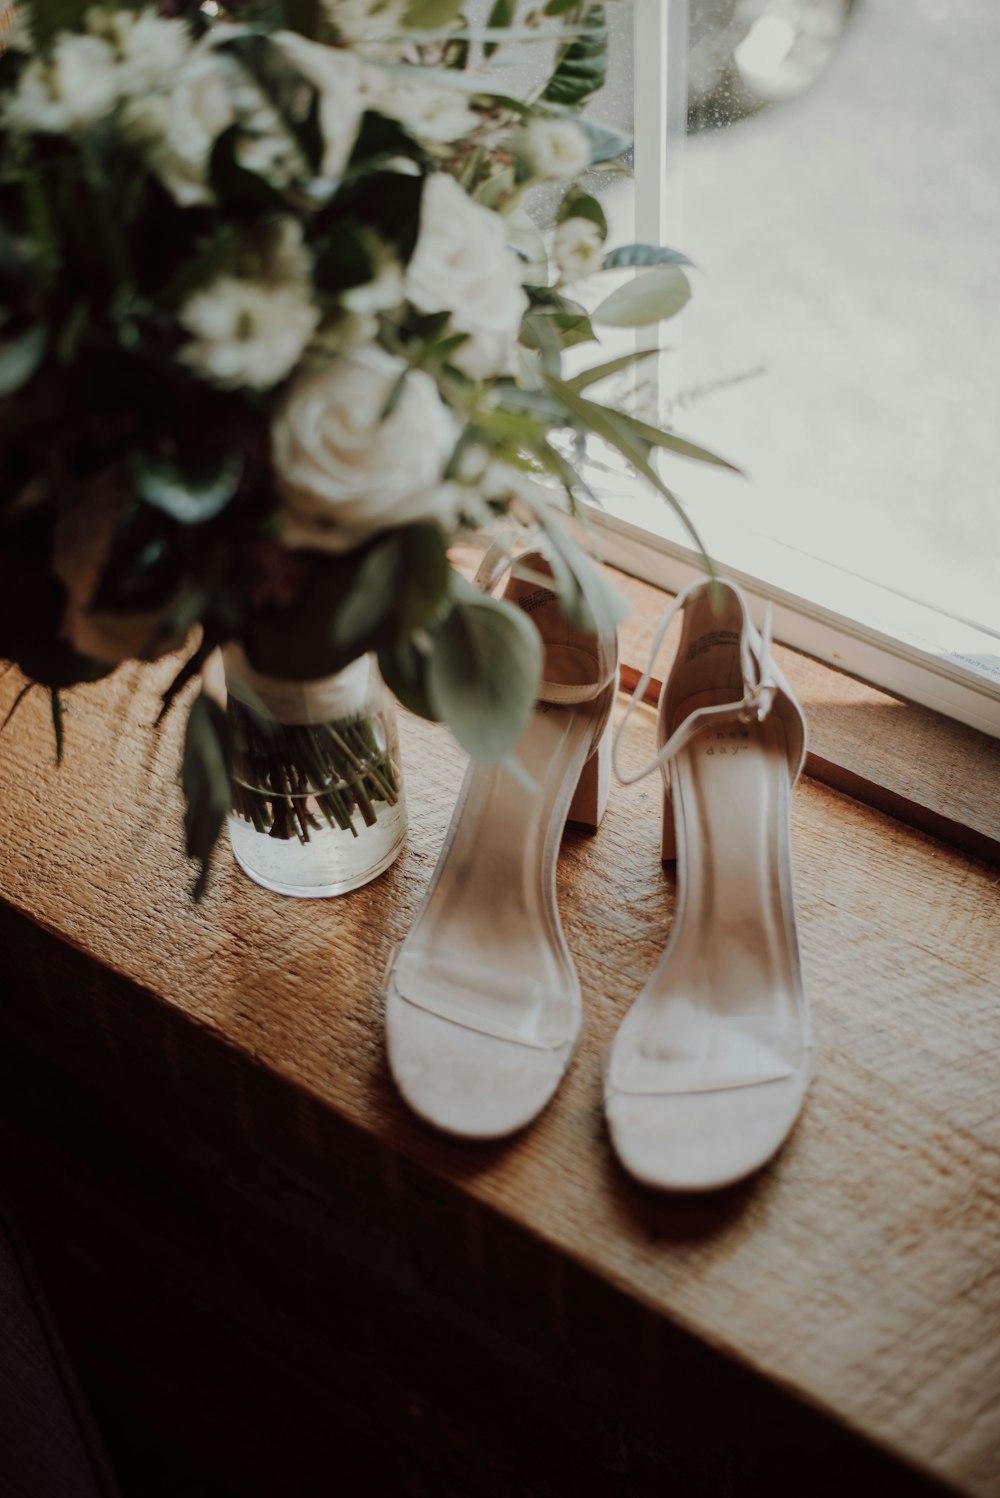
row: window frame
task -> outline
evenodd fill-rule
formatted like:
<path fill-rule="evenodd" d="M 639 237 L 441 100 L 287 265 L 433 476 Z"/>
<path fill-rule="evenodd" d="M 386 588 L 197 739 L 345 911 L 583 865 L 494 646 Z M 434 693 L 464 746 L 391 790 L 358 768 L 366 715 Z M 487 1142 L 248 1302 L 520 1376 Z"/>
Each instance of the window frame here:
<path fill-rule="evenodd" d="M 716 567 L 739 583 L 757 604 L 773 603 L 775 638 L 828 664 L 989 735 L 1000 738 L 1000 639 L 986 630 L 851 574 L 829 563 L 739 527 L 727 527 L 733 554 L 713 556 Z M 635 237 L 658 243 L 683 242 L 683 142 L 686 134 L 688 0 L 637 0 L 634 5 Z M 638 479 L 616 474 L 613 480 L 588 466 L 587 480 L 598 501 L 581 506 L 603 560 L 666 591 L 675 592 L 704 572 L 704 562 L 679 523 Z M 640 343 L 660 348 L 660 330 Z M 660 392 L 666 393 L 661 359 Z M 656 525 L 639 523 L 646 514 Z"/>

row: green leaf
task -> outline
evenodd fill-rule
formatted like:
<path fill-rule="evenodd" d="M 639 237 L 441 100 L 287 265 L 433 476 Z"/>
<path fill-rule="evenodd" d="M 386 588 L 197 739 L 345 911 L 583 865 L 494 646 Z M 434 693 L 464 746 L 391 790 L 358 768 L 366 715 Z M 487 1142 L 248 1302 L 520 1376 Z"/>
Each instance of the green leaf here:
<path fill-rule="evenodd" d="M 269 101 L 298 145 L 312 173 L 318 173 L 326 146 L 319 115 L 320 106 L 319 91 L 300 69 L 270 37 L 258 33 L 235 37 L 223 45 L 226 50 L 235 54 Z"/>
<path fill-rule="evenodd" d="M 351 165 L 371 165 L 379 158 L 389 159 L 402 156 L 420 161 L 424 159 L 425 154 L 422 148 L 399 122 L 377 112 L 368 110 L 363 115 L 351 156 Z"/>
<path fill-rule="evenodd" d="M 567 382 L 570 388 L 578 392 L 635 364 L 660 353 L 660 349 L 641 349 L 633 350 L 585 370 Z"/>
<path fill-rule="evenodd" d="M 547 385 L 563 402 L 579 430 L 592 433 L 611 445 L 665 498 L 680 519 L 711 570 L 708 554 L 697 530 L 679 499 L 665 484 L 648 459 L 648 445 L 631 430 L 628 424 L 620 419 L 620 414 L 586 399 L 561 380 L 546 375 Z"/>
<path fill-rule="evenodd" d="M 457 18 L 461 12 L 463 0 L 411 0 L 402 18 L 402 25 L 407 29 L 420 30 L 434 30 L 450 26 Z"/>
<path fill-rule="evenodd" d="M 237 213 L 248 212 L 252 213 L 283 208 L 284 202 L 281 194 L 262 177 L 242 166 L 237 158 L 237 148 L 243 132 L 237 123 L 223 131 L 214 144 L 210 158 L 209 175 L 212 188 L 225 208 Z"/>
<path fill-rule="evenodd" d="M 202 897 L 206 886 L 211 854 L 221 832 L 231 804 L 231 784 L 228 763 L 226 717 L 217 703 L 203 693 L 195 699 L 187 723 L 182 760 L 181 779 L 186 804 L 185 817 L 186 850 L 188 856 L 199 861 L 201 868 L 192 893 L 196 901 Z"/>
<path fill-rule="evenodd" d="M 544 9 L 544 14 L 548 16 L 561 16 L 571 11 L 577 7 L 579 0 L 549 0 Z"/>
<path fill-rule="evenodd" d="M 345 215 L 377 231 L 382 238 L 395 245 L 404 264 L 408 261 L 414 249 L 419 231 L 424 177 L 389 171 L 364 172 L 346 181 L 319 217 L 317 226 L 320 230 L 336 234 Z"/>
<path fill-rule="evenodd" d="M 549 550 L 561 611 L 574 628 L 610 637 L 630 613 L 630 606 L 625 598 L 611 583 L 604 571 L 574 538 L 561 515 L 536 497 L 527 500 L 549 540 Z"/>
<path fill-rule="evenodd" d="M 601 204 L 591 195 L 577 188 L 571 188 L 563 198 L 556 220 L 561 223 L 574 218 L 578 218 L 590 221 L 598 227 L 602 239 L 606 239 L 608 232 L 608 222 Z"/>
<path fill-rule="evenodd" d="M 376 271 L 375 241 L 371 233 L 349 219 L 343 218 L 317 255 L 314 264 L 314 278 L 317 286 L 327 292 L 338 293 L 356 286 L 365 284 L 373 279 Z"/>
<path fill-rule="evenodd" d="M 592 321 L 606 326 L 625 327 L 639 327 L 665 320 L 677 314 L 690 298 L 690 285 L 682 269 L 676 265 L 665 265 L 641 273 L 628 283 L 618 288 L 602 301 L 592 314 Z"/>
<path fill-rule="evenodd" d="M 378 652 L 379 669 L 387 685 L 404 707 L 419 716 L 430 721 L 438 721 L 427 694 L 426 682 L 428 655 L 412 641 L 405 641 L 394 646 L 385 647 Z"/>
<path fill-rule="evenodd" d="M 401 565 L 401 543 L 399 533 L 390 533 L 387 537 L 375 543 L 363 557 L 341 603 L 333 617 L 332 636 L 338 646 L 346 649 L 360 643 L 374 633 L 394 606 Z"/>
<path fill-rule="evenodd" d="M 688 257 L 679 251 L 648 244 L 631 244 L 616 248 L 605 256 L 602 268 L 606 270 L 669 264 L 692 266 Z"/>
<path fill-rule="evenodd" d="M 12 339 L 0 342 L 0 397 L 10 395 L 24 385 L 38 369 L 45 355 L 47 336 L 45 326 L 38 324 Z"/>
<path fill-rule="evenodd" d="M 737 467 L 717 454 L 671 432 L 645 422 L 625 412 L 619 411 L 614 414 L 619 422 L 623 423 L 642 441 L 648 443 L 650 447 L 658 447 L 692 459 L 725 468 L 735 473 L 742 473 Z"/>
<path fill-rule="evenodd" d="M 630 135 L 602 122 L 582 116 L 576 118 L 577 125 L 588 136 L 591 146 L 591 162 L 595 165 L 606 162 L 616 161 L 630 149 L 633 143 Z"/>
<path fill-rule="evenodd" d="M 607 77 L 608 59 L 608 29 L 603 5 L 591 5 L 585 13 L 584 24 L 588 30 L 577 36 L 565 49 L 542 95 L 544 101 L 566 107 L 574 107 L 581 104 L 604 86 Z"/>
<path fill-rule="evenodd" d="M 438 527 L 430 523 L 420 523 L 390 533 L 367 550 L 334 616 L 331 631 L 335 643 L 344 649 L 369 647 L 384 640 L 387 625 L 398 638 L 406 638 L 419 629 L 432 625 L 441 615 L 448 594 L 451 575 L 444 536 Z"/>
<path fill-rule="evenodd" d="M 517 0 L 496 0 L 490 12 L 487 24 L 489 29 L 509 28 L 516 17 L 517 9 Z M 496 42 L 488 42 L 484 48 L 484 54 L 487 58 L 493 55 L 500 44 Z"/>
<path fill-rule="evenodd" d="M 416 631 L 433 625 L 440 620 L 448 599 L 452 574 L 448 559 L 445 537 L 437 526 L 428 522 L 407 527 L 401 534 L 402 553 L 400 585 L 396 611 L 397 626 L 401 635 L 411 635 Z"/>
<path fill-rule="evenodd" d="M 76 29 L 90 5 L 90 0 L 28 0 L 24 7 L 36 47 L 43 47 L 54 38 L 59 31 Z"/>
<path fill-rule="evenodd" d="M 237 452 L 228 453 L 209 473 L 184 474 L 174 465 L 140 457 L 133 462 L 132 471 L 137 493 L 147 503 L 184 525 L 199 525 L 216 517 L 234 497 L 242 475 L 242 456 Z"/>
<path fill-rule="evenodd" d="M 446 722 L 457 740 L 476 760 L 497 764 L 513 751 L 529 720 L 537 696 L 542 660 L 541 638 L 527 615 L 512 605 L 485 595 L 476 595 L 472 589 L 458 599 L 437 636 L 427 672 L 427 694 L 434 714 Z"/>

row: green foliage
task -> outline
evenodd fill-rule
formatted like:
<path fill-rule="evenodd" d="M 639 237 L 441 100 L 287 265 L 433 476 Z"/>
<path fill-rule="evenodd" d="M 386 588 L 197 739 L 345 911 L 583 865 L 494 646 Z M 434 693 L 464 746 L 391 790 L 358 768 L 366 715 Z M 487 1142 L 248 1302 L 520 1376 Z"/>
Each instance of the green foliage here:
<path fill-rule="evenodd" d="M 418 30 L 434 30 L 448 27 L 458 19 L 462 8 L 462 0 L 411 0 L 403 16 L 403 25 L 409 29 Z"/>
<path fill-rule="evenodd" d="M 47 339 L 46 329 L 39 324 L 10 339 L 0 341 L 0 398 L 15 392 L 30 379 L 44 358 Z"/>
<path fill-rule="evenodd" d="M 536 701 L 542 661 L 540 636 L 527 615 L 512 605 L 465 587 L 435 639 L 426 679 L 428 698 L 435 716 L 446 722 L 460 744 L 477 760 L 498 764 L 513 751 L 524 730 Z"/>
<path fill-rule="evenodd" d="M 666 264 L 641 273 L 606 297 L 594 311 L 591 319 L 600 325 L 629 328 L 646 326 L 672 318 L 685 306 L 690 296 L 690 285 L 682 269 L 677 264 Z"/>
<path fill-rule="evenodd" d="M 645 267 L 657 265 L 671 265 L 689 266 L 693 263 L 681 252 L 663 247 L 645 244 L 632 244 L 617 248 L 606 255 L 603 264 L 605 270 L 633 267 Z"/>
<path fill-rule="evenodd" d="M 183 525 L 199 525 L 216 517 L 232 499 L 238 487 L 243 469 L 243 461 L 239 452 L 229 452 L 208 472 L 184 473 L 175 465 L 155 460 L 146 460 L 137 455 L 131 466 L 138 497 Z"/>
<path fill-rule="evenodd" d="M 609 228 L 606 216 L 600 203 L 595 197 L 579 188 L 574 186 L 567 191 L 560 206 L 556 221 L 561 223 L 574 218 L 586 220 L 596 225 L 603 239 L 607 238 Z"/>
<path fill-rule="evenodd" d="M 187 721 L 181 771 L 181 781 L 186 804 L 185 815 L 186 850 L 188 857 L 199 861 L 200 869 L 193 891 L 194 900 L 200 900 L 206 889 L 211 855 L 225 822 L 232 800 L 232 788 L 229 770 L 230 755 L 225 714 L 216 702 L 203 693 L 195 699 Z"/>
<path fill-rule="evenodd" d="M 584 12 L 583 23 L 584 29 L 565 48 L 542 96 L 545 102 L 565 107 L 578 107 L 604 86 L 607 77 L 608 61 L 608 31 L 604 5 L 589 5 Z"/>

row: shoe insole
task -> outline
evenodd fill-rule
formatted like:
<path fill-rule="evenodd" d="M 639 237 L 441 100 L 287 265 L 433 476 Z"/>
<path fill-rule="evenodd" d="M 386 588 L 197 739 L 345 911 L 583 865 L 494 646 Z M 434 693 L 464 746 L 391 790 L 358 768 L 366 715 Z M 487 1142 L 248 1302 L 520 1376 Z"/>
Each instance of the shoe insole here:
<path fill-rule="evenodd" d="M 674 929 L 668 947 L 622 1028 L 612 1056 L 612 1082 L 623 1091 L 639 1093 L 692 1092 L 755 1084 L 788 1076 L 801 1064 L 807 1042 L 792 901 L 789 822 L 790 778 L 784 734 L 778 719 L 772 714 L 761 723 L 734 722 L 702 730 L 686 744 L 674 760 L 671 786 L 677 838 L 679 897 Z M 728 692 L 705 692 L 684 705 L 683 713 L 732 698 Z"/>

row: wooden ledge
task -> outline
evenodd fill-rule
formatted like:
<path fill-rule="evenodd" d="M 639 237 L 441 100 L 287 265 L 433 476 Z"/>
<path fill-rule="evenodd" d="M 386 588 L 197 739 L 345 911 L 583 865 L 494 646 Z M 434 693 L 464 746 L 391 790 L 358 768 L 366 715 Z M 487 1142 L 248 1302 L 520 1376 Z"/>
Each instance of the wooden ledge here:
<path fill-rule="evenodd" d="M 55 770 L 45 698 L 31 694 L 0 740 L 5 832 L 0 860 L 0 1137 L 4 1176 L 85 1379 L 127 1462 L 138 1433 L 243 1496 L 385 1490 L 398 1494 L 663 1495 L 1000 1492 L 998 1004 L 1000 945 L 995 871 L 814 781 L 803 781 L 793 806 L 801 941 L 817 1034 L 817 1072 L 803 1118 L 783 1154 L 753 1182 L 707 1200 L 664 1200 L 637 1190 L 613 1164 L 600 1113 L 599 1058 L 665 943 L 674 889 L 659 865 L 656 788 L 617 791 L 598 837 L 567 836 L 559 871 L 561 912 L 585 991 L 587 1031 L 563 1089 L 537 1125 L 507 1145 L 476 1148 L 436 1137 L 406 1114 L 387 1078 L 380 1031 L 380 977 L 391 946 L 404 935 L 432 869 L 462 770 L 445 732 L 407 718 L 402 727 L 412 829 L 405 855 L 375 884 L 333 902 L 289 902 L 253 886 L 223 855 L 200 909 L 187 902 L 176 772 L 179 720 L 152 739 L 159 671 L 126 668 L 67 705 L 65 765 Z M 650 713 L 630 745 L 637 757 L 649 751 Z M 13 679 L 0 682 L 0 715 L 18 690 Z"/>

